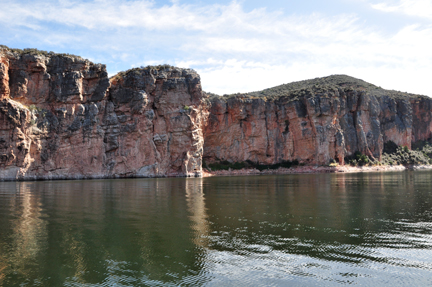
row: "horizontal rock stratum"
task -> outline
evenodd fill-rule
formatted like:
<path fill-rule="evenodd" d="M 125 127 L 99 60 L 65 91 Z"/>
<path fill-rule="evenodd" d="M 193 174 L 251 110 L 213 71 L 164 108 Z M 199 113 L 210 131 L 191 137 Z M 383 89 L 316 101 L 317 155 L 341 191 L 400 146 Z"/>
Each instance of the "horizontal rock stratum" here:
<path fill-rule="evenodd" d="M 275 164 L 290 161 L 323 166 L 334 159 L 343 165 L 345 157 L 357 151 L 379 160 L 385 142 L 390 141 L 410 147 L 416 141 L 430 141 L 432 128 L 431 119 L 432 100 L 428 97 L 385 90 L 355 78 L 339 75 L 288 84 L 258 92 L 225 96 L 210 96 L 202 92 L 200 78 L 195 71 L 166 65 L 128 70 L 109 79 L 104 65 L 96 64 L 77 56 L 49 53 L 36 50 L 17 51 L 3 46 L 0 50 L 0 180 L 6 180 L 187 176 L 201 176 L 203 158 L 208 163 L 227 161 L 232 163 L 248 161 L 260 164 Z"/>

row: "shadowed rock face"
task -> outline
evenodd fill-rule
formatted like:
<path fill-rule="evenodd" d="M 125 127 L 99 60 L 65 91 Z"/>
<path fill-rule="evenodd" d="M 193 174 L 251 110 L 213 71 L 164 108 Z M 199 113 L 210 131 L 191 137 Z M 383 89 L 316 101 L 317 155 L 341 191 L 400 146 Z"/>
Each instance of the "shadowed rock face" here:
<path fill-rule="evenodd" d="M 187 176 L 201 175 L 202 170 L 203 136 L 202 127 L 207 115 L 205 110 L 199 75 L 193 71 L 165 66 L 156 68 L 136 69 L 109 79 L 104 65 L 94 64 L 79 57 L 50 54 L 22 54 L 3 49 L 0 53 L 0 179 L 101 178 L 120 177 Z"/>
<path fill-rule="evenodd" d="M 432 100 L 427 97 L 384 90 L 360 80 L 344 76 L 334 76 L 284 85 L 259 92 L 209 98 L 202 92 L 199 75 L 193 70 L 162 66 L 128 70 L 109 79 L 104 65 L 94 64 L 80 57 L 50 53 L 23 53 L 0 47 L 0 179 L 110 178 L 123 177 L 200 176 L 203 156 L 209 163 L 221 161 L 239 162 L 250 161 L 262 164 L 273 164 L 296 160 L 308 164 L 328 164 L 333 158 L 343 164 L 344 158 L 358 151 L 379 159 L 385 142 L 390 141 L 410 147 L 416 141 L 430 140 L 432 129 L 431 118 Z"/>
<path fill-rule="evenodd" d="M 204 157 L 208 163 L 227 160 L 231 162 L 242 162 L 248 160 L 263 164 L 272 164 L 295 160 L 310 164 L 328 164 L 333 158 L 343 165 L 345 156 L 353 155 L 356 150 L 380 160 L 385 142 L 392 141 L 399 145 L 407 145 L 410 149 L 412 142 L 431 139 L 431 118 L 432 98 L 384 90 L 362 81 L 346 76 L 331 76 L 329 77 L 289 84 L 254 93 L 211 98 L 210 116 L 204 134 L 205 140 Z"/>

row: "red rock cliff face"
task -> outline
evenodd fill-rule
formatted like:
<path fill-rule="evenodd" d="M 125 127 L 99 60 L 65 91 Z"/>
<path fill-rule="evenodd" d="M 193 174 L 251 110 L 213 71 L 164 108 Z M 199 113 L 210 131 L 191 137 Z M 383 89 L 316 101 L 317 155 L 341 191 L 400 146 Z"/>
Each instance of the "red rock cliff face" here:
<path fill-rule="evenodd" d="M 397 92 L 386 91 L 378 88 L 358 86 L 354 88 L 345 84 L 346 76 L 334 76 L 325 80 L 333 83 L 323 88 L 311 87 L 283 92 L 271 99 L 256 98 L 256 94 L 225 97 L 215 97 L 211 99 L 210 115 L 205 131 L 204 159 L 208 162 L 228 161 L 233 162 L 243 162 L 248 160 L 262 164 L 274 164 L 297 160 L 302 163 L 324 165 L 335 159 L 343 165 L 345 156 L 353 155 L 357 151 L 380 160 L 385 142 L 392 141 L 399 145 L 411 147 L 411 143 L 420 140 L 431 140 L 431 115 L 432 99 L 413 95 L 403 95 Z"/>
<path fill-rule="evenodd" d="M 94 64 L 79 57 L 48 54 L 20 54 L 5 50 L 0 50 L 0 178 L 4 180 L 25 179 L 84 178 L 175 176 L 193 176 L 201 174 L 201 162 L 203 150 L 203 136 L 202 127 L 207 117 L 199 76 L 195 71 L 168 67 L 137 69 L 117 76 L 110 82 L 104 65 Z"/>
<path fill-rule="evenodd" d="M 417 141 L 432 140 L 432 100 L 427 97 L 384 90 L 357 79 L 344 76 L 335 76 L 289 84 L 255 93 L 207 99 L 201 90 L 199 74 L 192 70 L 163 66 L 134 69 L 119 74 L 109 80 L 104 65 L 94 64 L 79 57 L 46 53 L 20 53 L 0 48 L 0 180 L 30 179 L 145 177 L 178 176 L 201 176 L 203 156 L 209 163 L 221 161 L 238 162 L 250 161 L 261 164 L 274 164 L 297 160 L 307 164 L 327 164 L 335 158 L 342 165 L 345 157 L 358 151 L 377 159 L 381 157 L 384 143 L 389 141 L 408 146 Z"/>

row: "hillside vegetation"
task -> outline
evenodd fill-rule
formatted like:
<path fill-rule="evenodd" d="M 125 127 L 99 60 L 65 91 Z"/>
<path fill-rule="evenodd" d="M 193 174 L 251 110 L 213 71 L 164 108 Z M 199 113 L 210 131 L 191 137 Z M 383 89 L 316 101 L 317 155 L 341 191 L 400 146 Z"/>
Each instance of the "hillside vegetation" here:
<path fill-rule="evenodd" d="M 45 57 L 52 56 L 59 56 L 75 58 L 80 59 L 85 59 L 80 56 L 75 55 L 66 53 L 56 53 L 52 51 L 47 51 L 41 50 L 34 48 L 16 49 L 18 48 L 10 48 L 4 45 L 0 45 L 0 50 L 8 51 L 17 54 L 21 56 L 24 55 L 32 55 L 47 56 Z"/>
<path fill-rule="evenodd" d="M 284 84 L 263 90 L 246 93 L 236 93 L 222 96 L 222 98 L 226 99 L 234 97 L 245 98 L 262 98 L 266 100 L 275 100 L 281 97 L 297 98 L 303 96 L 319 94 L 326 94 L 333 95 L 337 92 L 342 91 L 346 92 L 353 91 L 364 92 L 371 95 L 378 96 L 405 97 L 426 97 L 418 95 L 392 90 L 387 90 L 357 78 L 345 75 L 331 75 L 331 76 L 306 80 Z M 212 97 L 218 96 L 217 95 L 210 93 L 206 93 Z"/>

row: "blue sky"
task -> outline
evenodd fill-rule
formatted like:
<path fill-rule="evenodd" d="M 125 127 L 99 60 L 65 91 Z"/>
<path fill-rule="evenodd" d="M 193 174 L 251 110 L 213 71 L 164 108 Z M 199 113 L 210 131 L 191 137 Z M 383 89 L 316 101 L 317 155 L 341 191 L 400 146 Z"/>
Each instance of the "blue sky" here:
<path fill-rule="evenodd" d="M 36 48 L 49 51 L 77 54 L 96 62 L 106 64 L 110 75 L 129 68 L 157 64 L 167 64 L 195 69 L 201 74 L 203 90 L 220 94 L 254 91 L 294 81 L 336 74 L 346 74 L 357 77 L 382 87 L 432 96 L 432 51 L 432 0 L 333 0 L 273 1 L 244 0 L 230 1 L 174 0 L 170 1 L 132 0 L 127 1 L 113 0 L 0 0 L 0 44 L 15 48 Z"/>

